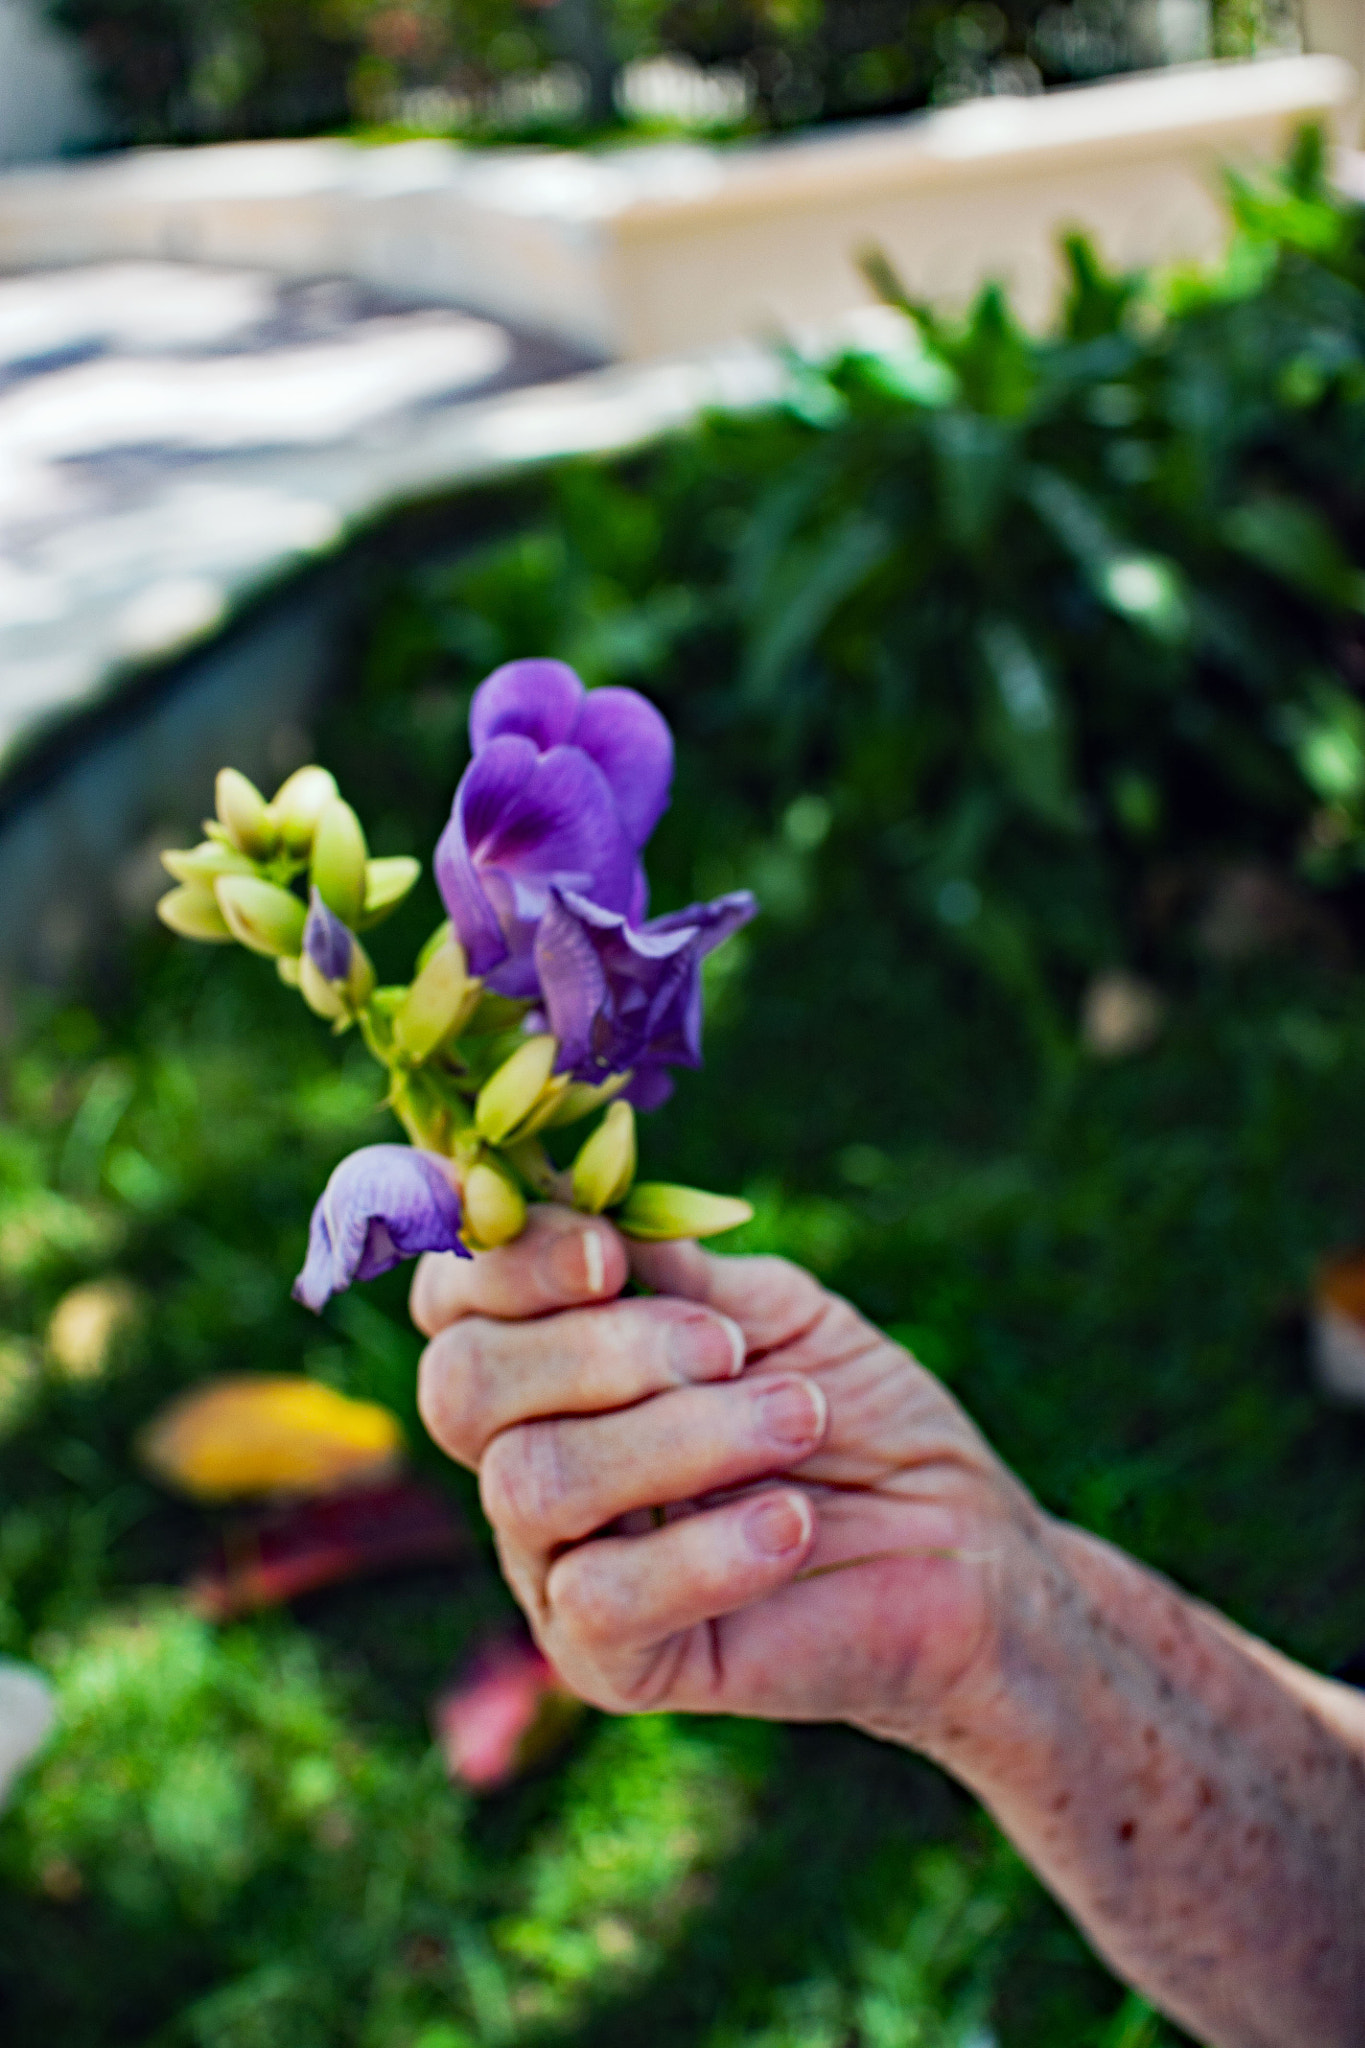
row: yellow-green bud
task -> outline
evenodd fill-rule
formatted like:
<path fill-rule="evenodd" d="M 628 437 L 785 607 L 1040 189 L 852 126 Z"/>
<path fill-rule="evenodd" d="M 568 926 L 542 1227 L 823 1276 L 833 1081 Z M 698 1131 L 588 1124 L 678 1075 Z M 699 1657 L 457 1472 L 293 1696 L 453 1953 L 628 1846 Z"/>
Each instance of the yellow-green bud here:
<path fill-rule="evenodd" d="M 469 979 L 463 947 L 452 937 L 430 957 L 415 978 L 393 1020 L 394 1042 L 401 1053 L 414 1062 L 423 1061 L 457 1030 L 479 998 L 480 984 Z"/>
<path fill-rule="evenodd" d="M 486 1157 L 477 1161 L 465 1174 L 461 1193 L 465 1237 L 475 1248 L 488 1249 L 510 1242 L 520 1234 L 526 1219 L 526 1203 L 523 1194 L 507 1171 L 492 1159 Z"/>
<path fill-rule="evenodd" d="M 338 986 L 325 979 L 308 954 L 303 952 L 297 962 L 298 978 L 297 985 L 307 1005 L 314 1014 L 334 1023 L 342 1021 L 349 1015 L 347 1001 Z"/>
<path fill-rule="evenodd" d="M 180 936 L 202 942 L 217 943 L 231 942 L 233 935 L 211 890 L 206 886 L 191 885 L 177 887 L 166 894 L 155 905 L 160 920 Z"/>
<path fill-rule="evenodd" d="M 211 889 L 212 883 L 221 875 L 229 873 L 254 873 L 252 862 L 232 847 L 207 839 L 191 850 L 165 849 L 160 856 L 163 866 L 179 882 Z"/>
<path fill-rule="evenodd" d="M 268 858 L 278 847 L 279 832 L 263 796 L 251 781 L 234 768 L 224 768 L 218 774 L 215 785 L 215 803 L 217 815 L 233 846 L 240 852 L 254 859 Z"/>
<path fill-rule="evenodd" d="M 627 1085 L 631 1077 L 629 1071 L 611 1076 L 601 1084 L 570 1083 L 541 1124 L 542 1129 L 560 1128 L 581 1120 L 609 1102 Z"/>
<path fill-rule="evenodd" d="M 554 1036 L 542 1034 L 527 1039 L 495 1072 L 480 1091 L 475 1108 L 475 1123 L 481 1137 L 497 1145 L 530 1115 L 550 1080 L 558 1047 Z"/>
<path fill-rule="evenodd" d="M 635 1118 L 631 1104 L 615 1101 L 600 1124 L 581 1148 L 572 1167 L 573 1207 L 597 1215 L 623 1201 L 634 1177 L 637 1161 Z"/>
<path fill-rule="evenodd" d="M 414 973 L 420 973 L 432 956 L 449 940 L 455 935 L 452 921 L 448 919 L 435 929 L 425 942 L 417 956 Z"/>
<path fill-rule="evenodd" d="M 410 856 L 393 856 L 367 860 L 365 875 L 365 888 L 361 921 L 362 926 L 373 925 L 391 913 L 408 895 L 421 874 L 421 862 Z"/>
<path fill-rule="evenodd" d="M 365 898 L 367 855 L 365 835 L 353 808 L 338 797 L 325 804 L 317 823 L 313 839 L 311 878 L 328 907 L 352 929 L 360 920 Z"/>
<path fill-rule="evenodd" d="M 338 795 L 337 785 L 330 772 L 316 765 L 308 765 L 297 770 L 279 787 L 268 808 L 280 832 L 285 849 L 296 856 L 307 853 L 311 846 L 317 822 L 324 807 Z"/>
<path fill-rule="evenodd" d="M 374 990 L 376 979 L 375 971 L 366 951 L 352 934 L 351 963 L 345 986 L 345 993 L 352 1006 L 358 1008 L 365 1004 Z"/>
<path fill-rule="evenodd" d="M 422 1149 L 448 1155 L 456 1131 L 463 1126 L 458 1112 L 436 1087 L 428 1075 L 418 1072 L 395 1074 L 388 1102 L 401 1122 L 411 1142 Z"/>
<path fill-rule="evenodd" d="M 301 971 L 301 957 L 279 956 L 276 960 L 276 970 L 278 978 L 285 986 L 296 990 L 300 987 Z"/>
<path fill-rule="evenodd" d="M 661 1241 L 708 1237 L 736 1227 L 752 1219 L 753 1208 L 745 1201 L 670 1184 L 636 1182 L 615 1220 L 624 1234 L 642 1241 Z"/>
<path fill-rule="evenodd" d="M 214 886 L 214 894 L 233 937 L 250 949 L 271 958 L 282 955 L 297 956 L 301 951 L 306 912 L 299 898 L 286 889 L 252 876 L 221 876 Z"/>

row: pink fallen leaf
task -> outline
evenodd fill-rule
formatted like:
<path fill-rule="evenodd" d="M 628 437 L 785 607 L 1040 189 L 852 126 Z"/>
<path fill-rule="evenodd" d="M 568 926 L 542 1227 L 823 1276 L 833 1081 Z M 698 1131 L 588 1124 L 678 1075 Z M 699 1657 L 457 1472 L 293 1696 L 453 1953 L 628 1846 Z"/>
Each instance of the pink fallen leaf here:
<path fill-rule="evenodd" d="M 510 1630 L 481 1644 L 433 1706 L 433 1728 L 451 1778 L 478 1792 L 490 1792 L 507 1785 L 559 1748 L 585 1709 L 536 1646 L 522 1631 Z"/>
<path fill-rule="evenodd" d="M 226 1532 L 219 1555 L 190 1582 L 191 1604 L 209 1619 L 223 1621 L 364 1575 L 456 1558 L 468 1548 L 468 1533 L 449 1500 L 433 1488 L 411 1481 L 399 1481 L 287 1506 L 233 1523 Z"/>

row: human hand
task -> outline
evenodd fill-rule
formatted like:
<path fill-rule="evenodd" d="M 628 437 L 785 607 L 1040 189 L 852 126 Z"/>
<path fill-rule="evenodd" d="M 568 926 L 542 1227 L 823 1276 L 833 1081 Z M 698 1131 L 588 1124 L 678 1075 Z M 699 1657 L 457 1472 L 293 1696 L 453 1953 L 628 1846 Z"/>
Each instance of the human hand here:
<path fill-rule="evenodd" d="M 932 1748 L 964 1694 L 993 1684 L 1001 1625 L 1044 1518 L 945 1389 L 908 1354 L 803 1271 L 781 1259 L 713 1256 L 693 1244 L 627 1245 L 606 1221 L 546 1207 L 517 1242 L 468 1262 L 437 1254 L 421 1262 L 411 1291 L 414 1320 L 431 1339 L 422 1361 L 418 1402 L 431 1435 L 452 1457 L 477 1470 L 504 1571 L 545 1651 L 574 1690 L 608 1710 L 674 1709 L 790 1719 L 846 1719 Z M 618 1299 L 630 1273 L 656 1292 L 646 1298 Z"/>

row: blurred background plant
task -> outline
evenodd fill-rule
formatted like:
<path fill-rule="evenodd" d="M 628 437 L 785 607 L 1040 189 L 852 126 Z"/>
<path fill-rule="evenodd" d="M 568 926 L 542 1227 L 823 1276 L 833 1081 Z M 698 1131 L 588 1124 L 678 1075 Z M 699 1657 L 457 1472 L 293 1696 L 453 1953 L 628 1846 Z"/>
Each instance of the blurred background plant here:
<path fill-rule="evenodd" d="M 1159 63 L 1294 45 L 1299 30 L 1290 0 L 912 0 L 583 0 L 48 0 L 53 18 L 80 37 L 122 140 L 145 143 L 316 132 L 356 124 L 379 133 L 455 133 L 485 140 L 527 137 L 571 141 L 634 132 L 745 133 L 902 111 L 986 93 L 1019 93 Z"/>
<path fill-rule="evenodd" d="M 757 1215 L 737 1242 L 801 1258 L 940 1370 L 1045 1504 L 1111 1537 L 1323 1669 L 1365 1643 L 1365 1422 L 1326 1405 L 1306 1365 L 1301 1307 L 1321 1251 L 1365 1239 L 1364 672 L 1365 221 L 1326 194 L 1311 137 L 1275 184 L 1234 187 L 1235 245 L 1216 275 L 1114 279 L 1077 243 L 1058 331 L 1033 341 L 991 292 L 960 322 L 889 304 L 877 334 L 829 365 L 793 361 L 783 405 L 712 420 L 630 460 L 563 464 L 486 501 L 500 535 L 371 588 L 371 631 L 323 721 L 322 756 L 365 808 L 378 854 L 428 853 L 462 762 L 469 693 L 494 662 L 535 649 L 651 692 L 679 733 L 677 801 L 653 845 L 659 907 L 746 882 L 766 914 L 714 962 L 706 1068 L 644 1140 L 684 1178 L 745 1189 Z M 1114 1984 L 970 1805 L 926 1765 L 842 1731 L 582 1717 L 554 1762 L 478 1802 L 449 1784 L 451 1667 L 509 1625 L 509 1606 L 484 1549 L 472 1486 L 423 1442 L 400 1272 L 310 1318 L 288 1300 L 312 1197 L 337 1157 L 380 1131 L 364 1051 L 318 1041 L 294 999 L 237 954 L 207 957 L 146 930 L 84 1000 L 38 1008 L 4 1054 L 0 1190 L 0 1653 L 37 1662 L 58 1684 L 60 1729 L 0 1825 L 0 2030 L 19 2047 L 274 2048 L 636 2047 L 689 2048 L 1170 2048 L 1180 2037 Z M 303 1373 L 397 1418 L 412 1472 L 468 1537 L 385 1579 L 350 1578 L 214 1627 L 180 1590 L 238 1536 L 215 1509 L 163 1490 L 137 1461 L 138 1436 L 171 1396 L 221 1374 Z M 439 915 L 428 876 L 375 944 L 403 959 Z"/>

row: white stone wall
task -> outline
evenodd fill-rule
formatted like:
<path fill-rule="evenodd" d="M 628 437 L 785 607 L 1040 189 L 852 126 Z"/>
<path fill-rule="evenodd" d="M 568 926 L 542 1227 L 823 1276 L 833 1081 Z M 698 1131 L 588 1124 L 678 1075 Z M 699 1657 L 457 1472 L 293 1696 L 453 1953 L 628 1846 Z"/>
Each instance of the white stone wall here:
<path fill-rule="evenodd" d="M 40 0 L 0 0 L 0 165 L 38 161 L 97 140 L 101 119 L 78 50 L 47 23 Z"/>

